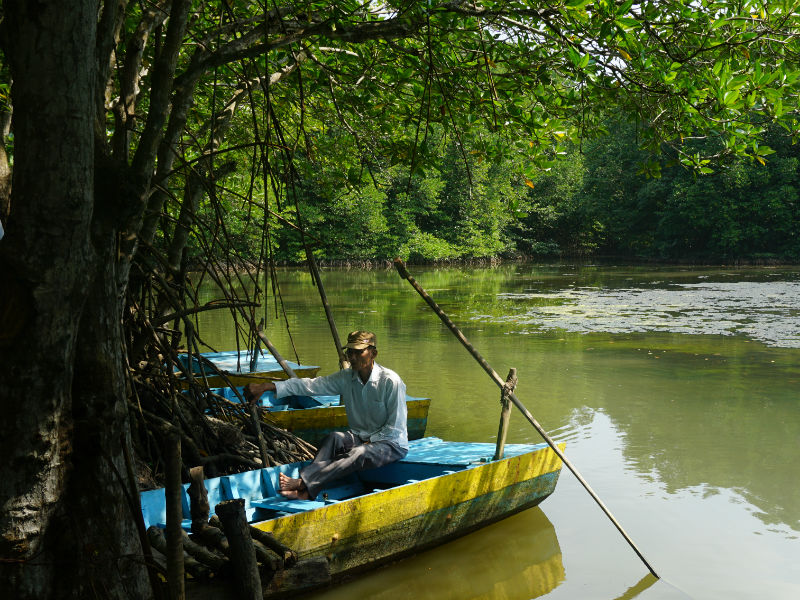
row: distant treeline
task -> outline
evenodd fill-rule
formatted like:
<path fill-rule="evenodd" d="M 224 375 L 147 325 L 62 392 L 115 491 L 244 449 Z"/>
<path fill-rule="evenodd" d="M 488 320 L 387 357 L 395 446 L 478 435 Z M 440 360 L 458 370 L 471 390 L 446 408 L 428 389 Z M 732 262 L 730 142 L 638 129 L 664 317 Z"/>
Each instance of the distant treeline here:
<path fill-rule="evenodd" d="M 613 256 L 622 258 L 679 261 L 796 261 L 800 259 L 799 150 L 780 130 L 771 131 L 763 142 L 775 150 L 765 163 L 738 161 L 713 165 L 713 174 L 700 174 L 670 164 L 669 155 L 657 164 L 638 148 L 635 124 L 621 122 L 608 125 L 609 135 L 588 141 L 545 164 L 527 166 L 516 153 L 489 154 L 498 145 L 482 144 L 478 135 L 467 140 L 430 133 L 423 144 L 399 150 L 394 157 L 365 158 L 330 130 L 326 143 L 339 149 L 341 161 L 324 165 L 300 157 L 291 196 L 269 208 L 296 223 L 295 208 L 299 208 L 303 227 L 318 259 L 326 260 L 381 260 L 399 256 L 416 262 L 494 257 L 580 257 Z M 267 241 L 276 261 L 304 260 L 299 231 L 272 219 L 267 239 L 259 227 L 263 219 L 250 208 L 231 208 L 224 220 L 229 234 L 244 258 L 255 258 Z"/>

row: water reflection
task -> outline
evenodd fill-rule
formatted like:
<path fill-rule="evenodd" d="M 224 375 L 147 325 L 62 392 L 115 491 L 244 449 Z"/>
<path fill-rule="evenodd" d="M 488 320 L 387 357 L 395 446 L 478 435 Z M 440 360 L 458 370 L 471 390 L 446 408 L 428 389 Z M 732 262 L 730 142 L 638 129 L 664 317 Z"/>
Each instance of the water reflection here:
<path fill-rule="evenodd" d="M 547 595 L 562 583 L 565 577 L 561 552 L 555 530 L 541 509 L 536 507 L 435 549 L 401 561 L 379 571 L 361 576 L 343 585 L 304 597 L 310 599 L 329 600 L 363 598 L 392 600 L 493 599 L 531 599 Z"/>

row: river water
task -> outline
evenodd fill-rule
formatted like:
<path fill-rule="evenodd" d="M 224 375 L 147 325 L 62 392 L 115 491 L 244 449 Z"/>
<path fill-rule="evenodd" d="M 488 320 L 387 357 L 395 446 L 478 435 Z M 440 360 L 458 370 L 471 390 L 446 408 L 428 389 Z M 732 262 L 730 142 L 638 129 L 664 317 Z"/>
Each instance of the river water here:
<path fill-rule="evenodd" d="M 753 599 L 788 600 L 800 596 L 800 268 L 707 268 L 513 264 L 483 268 L 411 268 L 412 273 L 503 378 L 511 366 L 518 369 L 517 395 L 555 440 L 566 442 L 568 456 L 632 538 L 662 579 L 656 580 L 569 471 L 564 468 L 555 493 L 539 506 L 458 540 L 309 597 L 321 600 L 359 597 L 397 599 L 538 598 L 569 600 Z M 322 279 L 342 337 L 355 328 L 377 332 L 380 362 L 402 375 L 411 395 L 432 397 L 427 434 L 452 440 L 495 442 L 499 415 L 499 390 L 409 285 L 393 271 L 324 270 Z M 316 290 L 305 271 L 283 270 L 277 273 L 287 321 L 300 362 L 322 365 L 321 374 L 337 369 L 335 350 Z M 226 315 L 205 313 L 200 332 L 216 350 L 235 348 L 234 330 Z M 286 358 L 295 359 L 292 342 L 270 296 L 266 333 Z M 508 442 L 540 442 L 539 436 L 519 414 L 513 414 Z"/>

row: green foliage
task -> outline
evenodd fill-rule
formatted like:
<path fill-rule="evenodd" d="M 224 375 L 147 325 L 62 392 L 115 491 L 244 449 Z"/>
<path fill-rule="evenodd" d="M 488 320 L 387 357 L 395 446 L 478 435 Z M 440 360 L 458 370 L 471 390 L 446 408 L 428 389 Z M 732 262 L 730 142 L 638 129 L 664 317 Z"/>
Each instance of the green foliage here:
<path fill-rule="evenodd" d="M 770 178 L 763 200 L 755 201 L 752 169 L 772 163 L 776 136 L 763 140 L 764 129 L 773 122 L 791 138 L 797 138 L 799 0 L 617 2 L 572 0 L 547 4 L 490 0 L 474 5 L 455 2 L 396 3 L 303 0 L 291 3 L 208 2 L 194 8 L 189 27 L 175 49 L 176 76 L 159 79 L 159 63 L 174 6 L 156 10 L 146 4 L 128 3 L 119 18 L 122 30 L 108 42 L 118 68 L 108 75 L 108 111 L 98 119 L 115 162 L 134 165 L 133 157 L 161 145 L 154 187 L 141 195 L 158 200 L 144 213 L 143 242 L 187 260 L 211 255 L 220 260 L 304 259 L 304 239 L 318 256 L 329 258 L 413 256 L 434 259 L 523 253 L 585 255 L 602 252 L 671 257 L 686 252 L 714 255 L 792 252 L 795 243 L 783 225 L 794 222 L 794 180 Z M 706 181 L 670 167 L 680 164 L 696 174 L 718 177 L 718 164 L 741 158 L 739 179 Z M 774 242 L 764 247 L 765 230 L 778 230 Z M 127 107 L 121 99 L 133 90 L 141 90 Z M 0 93 L 11 83 L 3 67 Z M 182 249 L 182 227 L 192 228 Z M 151 114 L 160 98 L 173 99 Z M 609 128 L 609 113 L 621 119 Z"/>
<path fill-rule="evenodd" d="M 616 135 L 606 140 L 597 140 L 588 147 L 584 185 L 577 195 L 581 204 L 602 227 L 603 235 L 599 252 L 619 255 L 671 259 L 733 260 L 769 257 L 784 260 L 797 260 L 800 255 L 796 232 L 800 226 L 798 152 L 780 127 L 773 127 L 767 134 L 766 141 L 777 150 L 763 163 L 758 157 L 737 159 L 721 165 L 712 174 L 700 174 L 678 167 L 663 169 L 661 177 L 648 179 L 636 175 L 637 166 L 648 159 L 637 150 L 634 125 L 616 120 L 611 127 Z M 710 145 L 706 142 L 694 141 L 695 146 Z M 699 150 L 708 153 L 709 146 Z"/>
<path fill-rule="evenodd" d="M 584 211 L 589 222 L 596 221 L 602 223 L 602 246 L 624 254 L 637 254 L 652 243 L 652 237 L 658 209 L 663 194 L 664 178 L 646 179 L 641 166 L 647 159 L 647 155 L 639 149 L 639 132 L 634 124 L 619 118 L 607 124 L 610 133 L 607 137 L 590 141 L 585 148 L 585 171 L 582 188 L 577 195 L 577 200 Z"/>
<path fill-rule="evenodd" d="M 286 13 L 279 26 L 269 25 L 236 60 L 218 62 L 212 76 L 231 87 L 250 77 L 287 72 L 270 88 L 269 103 L 255 88 L 234 114 L 225 141 L 236 159 L 238 183 L 228 185 L 240 197 L 306 228 L 317 254 L 328 258 L 405 255 L 431 259 L 527 253 L 586 255 L 597 251 L 672 256 L 684 250 L 729 253 L 756 235 L 739 232 L 717 210 L 701 211 L 696 205 L 706 192 L 661 161 L 681 164 L 701 174 L 711 174 L 719 160 L 738 155 L 762 165 L 773 150 L 758 139 L 767 122 L 776 121 L 791 135 L 797 135 L 796 2 L 663 1 L 646 3 L 572 0 L 553 5 L 488 1 L 474 7 L 453 3 L 410 3 L 304 2 L 278 6 Z M 297 261 L 304 256 L 300 234 L 284 223 L 271 223 L 274 256 Z M 193 108 L 193 124 L 208 123 L 226 102 L 204 79 Z M 196 20 L 196 38 L 217 39 L 215 13 L 209 12 Z M 236 241 L 259 237 L 231 206 L 225 226 L 244 232 Z M 611 137 L 598 141 L 609 113 L 630 116 L 637 126 L 615 124 Z M 728 232 L 710 246 L 708 229 L 721 227 Z M 284 35 L 296 35 L 306 54 L 283 42 Z M 228 9 L 244 18 L 252 8 L 238 3 Z M 256 210 L 248 214 L 260 228 L 262 218 Z M 267 143 L 259 152 L 252 151 L 253 140 Z M 210 42 L 208 55 L 226 51 Z M 236 32 L 243 41 L 255 30 Z M 187 160 L 200 155 L 197 150 L 188 150 Z M 172 177 L 180 188 L 181 173 Z"/>
<path fill-rule="evenodd" d="M 765 139 L 776 151 L 765 161 L 742 159 L 719 166 L 715 174 L 701 175 L 677 165 L 658 170 L 659 177 L 645 177 L 649 155 L 640 149 L 637 124 L 622 119 L 606 122 L 610 135 L 586 141 L 583 148 L 572 147 L 552 162 L 550 169 L 535 171 L 531 180 L 521 176 L 517 158 L 503 156 L 491 163 L 475 150 L 462 153 L 457 142 L 434 136 L 439 153 L 426 157 L 426 170 L 410 178 L 404 165 L 387 166 L 388 160 L 376 162 L 372 170 L 351 165 L 343 178 L 338 164 L 321 161 L 301 161 L 303 182 L 294 188 L 303 222 L 317 257 L 328 259 L 403 258 L 417 262 L 518 254 L 537 256 L 588 256 L 603 254 L 645 258 L 718 260 L 772 258 L 788 260 L 800 258 L 798 194 L 800 156 L 780 127 L 775 127 Z M 223 202 L 225 233 L 245 258 L 253 258 L 262 233 L 257 224 L 264 214 L 256 207 L 250 215 Z M 305 256 L 299 231 L 280 223 L 271 227 L 276 259 L 301 262 Z M 283 216 L 290 221 L 294 215 L 294 204 L 284 201 Z M 342 143 L 335 134 L 328 142 L 321 136 L 320 145 Z"/>
<path fill-rule="evenodd" d="M 738 161 L 720 173 L 692 180 L 685 176 L 676 179 L 659 214 L 659 226 L 654 239 L 653 251 L 663 257 L 689 257 L 713 259 L 748 259 L 769 257 L 786 260 L 797 260 L 800 256 L 796 232 L 800 226 L 798 160 L 796 148 L 785 148 L 765 165 L 755 162 Z"/>
<path fill-rule="evenodd" d="M 525 254 L 540 255 L 580 255 L 591 254 L 597 245 L 592 234 L 591 217 L 576 195 L 583 185 L 585 156 L 576 148 L 571 148 L 564 156 L 560 157 L 548 171 L 539 172 L 530 180 L 526 180 L 524 207 L 512 228 L 518 249 Z"/>

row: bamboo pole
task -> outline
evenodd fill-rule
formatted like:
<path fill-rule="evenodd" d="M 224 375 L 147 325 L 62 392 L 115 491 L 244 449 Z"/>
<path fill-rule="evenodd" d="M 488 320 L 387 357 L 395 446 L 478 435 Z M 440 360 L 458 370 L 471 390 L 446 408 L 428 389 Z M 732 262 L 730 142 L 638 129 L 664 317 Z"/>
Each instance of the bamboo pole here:
<path fill-rule="evenodd" d="M 298 378 L 298 377 L 290 366 L 262 331 L 257 331 L 258 337 L 262 340 L 269 351 L 280 365 L 289 378 Z"/>
<path fill-rule="evenodd" d="M 578 480 L 618 530 L 654 577 L 659 577 L 630 537 L 610 511 L 573 464 L 564 454 L 513 392 L 509 392 L 508 397 L 521 412 Z M 503 388 L 505 383 L 500 376 L 488 363 L 438 305 L 416 281 L 410 274 L 401 259 L 395 258 L 394 264 L 401 277 L 406 279 L 481 366 L 497 385 Z"/>

